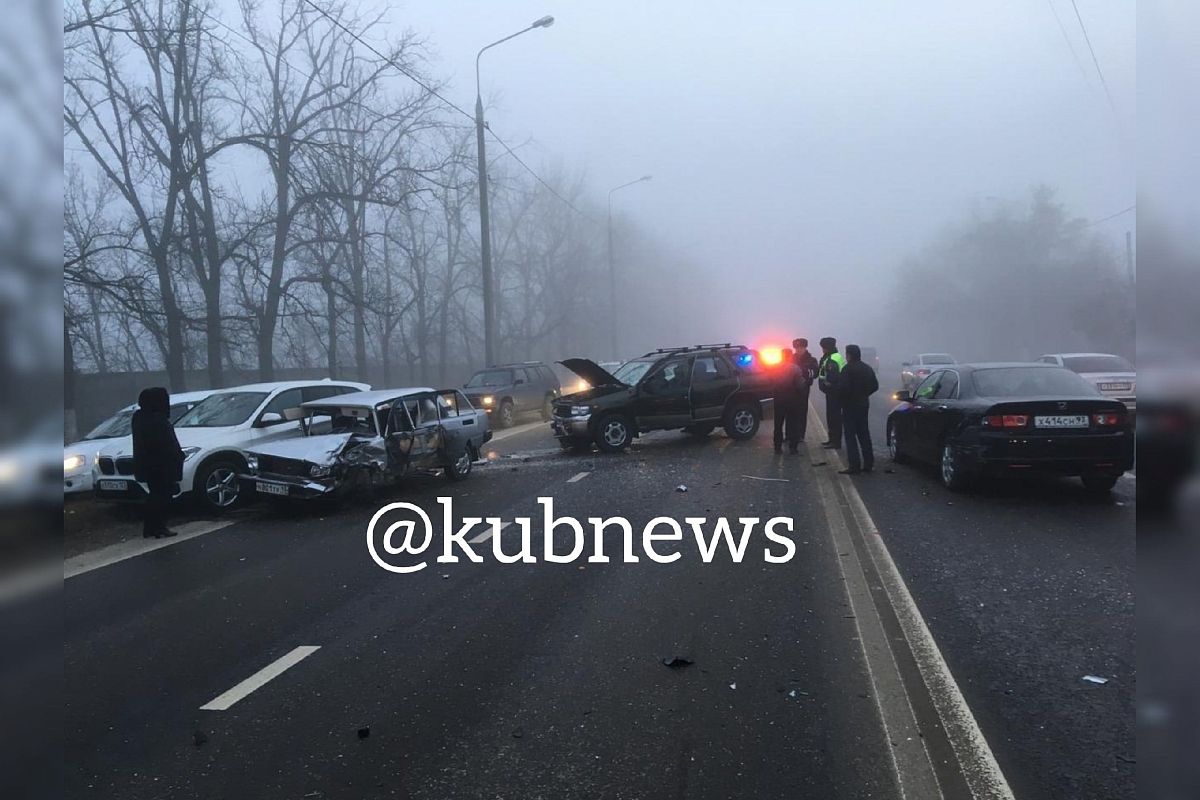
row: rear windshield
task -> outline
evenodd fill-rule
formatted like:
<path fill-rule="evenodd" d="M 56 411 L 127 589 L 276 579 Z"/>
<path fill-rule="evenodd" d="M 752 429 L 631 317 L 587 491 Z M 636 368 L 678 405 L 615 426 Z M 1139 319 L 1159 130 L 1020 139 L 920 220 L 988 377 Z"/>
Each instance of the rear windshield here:
<path fill-rule="evenodd" d="M 656 362 L 655 360 L 634 360 L 625 363 L 612 374 L 618 380 L 627 385 L 632 386 L 638 383 L 638 382 Z"/>
<path fill-rule="evenodd" d="M 954 364 L 955 362 L 954 358 L 946 354 L 926 354 L 921 357 L 921 363 L 925 365 L 950 364 Z"/>
<path fill-rule="evenodd" d="M 491 386 L 501 386 L 510 385 L 513 380 L 511 370 L 486 370 L 477 373 L 465 384 L 465 388 L 475 388 Z"/>
<path fill-rule="evenodd" d="M 1097 395 L 1098 391 L 1092 384 L 1067 369 L 1030 367 L 1006 367 L 977 370 L 972 375 L 977 394 L 986 397 L 1041 397 L 1052 396 L 1072 397 Z"/>
<path fill-rule="evenodd" d="M 176 427 L 224 427 L 242 424 L 252 416 L 269 394 L 262 392 L 231 392 L 212 395 L 195 406 L 175 423 Z"/>
<path fill-rule="evenodd" d="M 1110 355 L 1102 355 L 1100 356 L 1067 356 L 1063 358 L 1064 366 L 1076 373 L 1125 372 L 1135 372 L 1132 364 L 1122 357 Z"/>

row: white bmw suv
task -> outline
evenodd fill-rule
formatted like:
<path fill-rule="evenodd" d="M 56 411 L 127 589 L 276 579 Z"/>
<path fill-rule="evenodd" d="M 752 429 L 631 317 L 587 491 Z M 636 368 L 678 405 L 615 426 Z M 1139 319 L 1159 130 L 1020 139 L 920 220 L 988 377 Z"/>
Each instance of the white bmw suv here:
<path fill-rule="evenodd" d="M 326 379 L 254 384 L 219 390 L 187 412 L 175 422 L 176 434 L 185 455 L 182 478 L 179 484 L 181 494 L 191 494 L 207 511 L 220 512 L 234 507 L 240 501 L 238 474 L 247 471 L 241 451 L 263 443 L 301 435 L 300 422 L 285 418 L 285 411 L 299 407 L 303 402 L 371 389 L 367 384 Z M 120 501 L 142 501 L 146 495 L 146 486 L 133 479 L 132 437 L 125 437 L 101 449 L 93 469 L 95 495 L 100 499 Z"/>

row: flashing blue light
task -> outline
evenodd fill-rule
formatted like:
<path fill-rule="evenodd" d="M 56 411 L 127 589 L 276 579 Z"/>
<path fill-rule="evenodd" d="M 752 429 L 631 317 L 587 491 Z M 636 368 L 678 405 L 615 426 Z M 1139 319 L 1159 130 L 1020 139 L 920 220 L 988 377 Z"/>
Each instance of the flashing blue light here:
<path fill-rule="evenodd" d="M 736 358 L 736 362 L 738 366 L 743 367 L 751 366 L 753 362 L 753 354 L 749 352 L 742 352 Z"/>

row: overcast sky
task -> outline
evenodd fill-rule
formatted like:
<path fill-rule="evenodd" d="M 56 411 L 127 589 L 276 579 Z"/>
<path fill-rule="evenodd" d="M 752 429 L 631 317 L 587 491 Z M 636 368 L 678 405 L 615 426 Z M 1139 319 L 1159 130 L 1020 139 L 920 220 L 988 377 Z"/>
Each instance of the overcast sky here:
<path fill-rule="evenodd" d="M 478 48 L 551 13 L 557 23 L 497 47 L 483 56 L 483 95 L 494 104 L 488 122 L 510 142 L 533 138 L 531 162 L 583 168 L 597 194 L 647 172 L 655 180 L 619 193 L 618 208 L 707 265 L 736 272 L 757 293 L 782 273 L 827 289 L 817 273 L 844 270 L 855 276 L 882 276 L 973 202 L 1024 198 L 1033 184 L 1053 184 L 1074 213 L 1100 219 L 1134 203 L 1135 9 L 1133 1 L 1077 0 L 1116 108 L 1115 116 L 1104 95 L 1070 0 L 815 2 L 708 2 L 704 0 L 477 2 L 443 0 L 392 4 L 389 24 L 426 34 L 435 53 L 434 71 L 451 80 L 450 95 L 469 108 L 474 96 L 473 58 Z M 1133 221 L 1130 215 L 1105 225 L 1118 239 Z"/>

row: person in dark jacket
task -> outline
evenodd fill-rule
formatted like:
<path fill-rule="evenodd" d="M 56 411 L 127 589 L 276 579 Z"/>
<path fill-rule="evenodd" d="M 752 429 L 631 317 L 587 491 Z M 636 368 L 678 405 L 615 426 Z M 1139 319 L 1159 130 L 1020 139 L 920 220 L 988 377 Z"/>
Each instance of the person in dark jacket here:
<path fill-rule="evenodd" d="M 159 538 L 175 536 L 176 532 L 170 530 L 166 524 L 170 504 L 181 476 L 184 457 L 171 421 L 169 395 L 164 387 L 145 388 L 139 395 L 138 406 L 131 419 L 134 468 L 134 477 L 148 486 L 148 494 L 144 511 L 143 537 Z"/>
<path fill-rule="evenodd" d="M 819 368 L 819 363 L 808 350 L 808 341 L 805 337 L 793 339 L 794 359 L 801 371 L 804 382 L 799 398 L 800 413 L 799 418 L 799 438 L 802 442 L 806 438 L 807 426 L 807 420 L 811 386 L 816 381 Z"/>
<path fill-rule="evenodd" d="M 823 354 L 818 366 L 818 386 L 826 396 L 826 421 L 829 438 L 822 446 L 827 449 L 840 449 L 842 441 L 842 411 L 839 399 L 839 394 L 836 388 L 840 373 L 846 362 L 842 355 L 838 350 L 835 337 L 824 337 L 819 341 Z"/>
<path fill-rule="evenodd" d="M 873 448 L 869 429 L 869 397 L 880 388 L 876 376 L 871 367 L 862 361 L 860 346 L 851 344 L 846 347 L 847 362 L 838 379 L 837 391 L 841 406 L 844 432 L 848 455 L 848 469 L 842 470 L 843 474 L 869 473 L 873 470 L 874 460 Z"/>
<path fill-rule="evenodd" d="M 794 359 L 793 351 L 784 349 L 778 370 L 774 401 L 774 451 L 781 454 L 785 437 L 791 454 L 797 454 L 799 445 L 803 438 L 803 419 L 806 415 L 807 402 L 801 403 L 801 394 L 807 395 L 807 385 L 803 372 Z"/>

